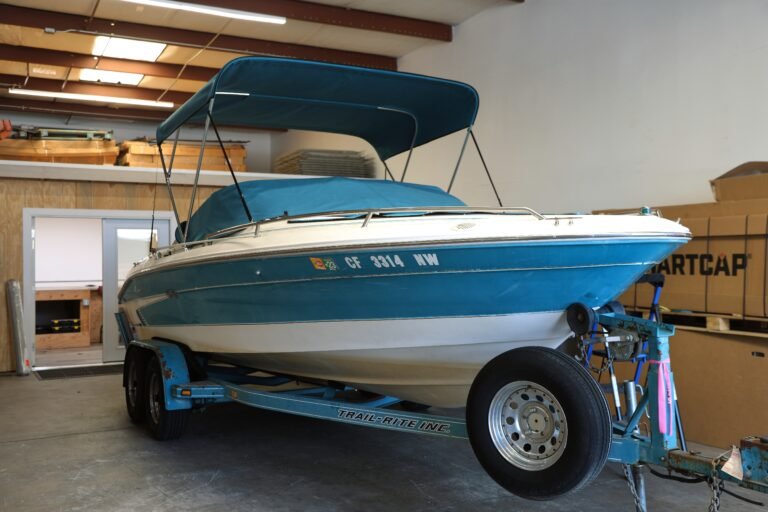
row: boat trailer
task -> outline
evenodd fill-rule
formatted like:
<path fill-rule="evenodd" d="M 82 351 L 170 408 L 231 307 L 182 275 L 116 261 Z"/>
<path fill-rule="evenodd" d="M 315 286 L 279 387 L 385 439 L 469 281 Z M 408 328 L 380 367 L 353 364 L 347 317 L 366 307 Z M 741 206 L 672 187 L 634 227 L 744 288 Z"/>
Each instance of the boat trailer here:
<path fill-rule="evenodd" d="M 625 382 L 625 414 L 622 418 L 616 381 L 612 372 L 612 387 L 615 403 L 612 440 L 608 460 L 623 464 L 637 512 L 646 510 L 643 466 L 648 465 L 662 468 L 663 472 L 650 469 L 657 476 L 688 482 L 708 481 L 712 494 L 710 510 L 718 510 L 725 482 L 768 494 L 768 437 L 746 437 L 725 456 L 711 458 L 687 451 L 677 411 L 674 378 L 670 364 L 669 339 L 674 333 L 674 326 L 617 312 L 602 312 L 588 317 L 588 323 L 601 328 L 582 334 L 581 339 L 590 349 L 602 343 L 609 352 L 613 344 L 639 342 L 644 350 L 631 358 L 648 364 L 647 386 L 637 402 L 634 381 Z M 345 398 L 354 390 L 343 385 L 299 385 L 296 378 L 270 375 L 254 376 L 252 369 L 212 365 L 205 368 L 207 380 L 195 381 L 190 375 L 195 373 L 194 355 L 175 343 L 155 340 L 134 341 L 127 320 L 118 312 L 117 319 L 123 339 L 129 339 L 127 361 L 132 351 L 155 355 L 159 363 L 162 390 L 157 390 L 166 411 L 171 414 L 184 412 L 216 403 L 235 402 L 254 407 L 309 417 L 390 430 L 461 439 L 468 439 L 467 426 L 464 417 L 442 416 L 418 412 L 418 404 L 403 403 L 400 409 L 389 408 L 401 402 L 399 398 L 377 395 L 367 400 Z M 173 438 L 182 434 L 172 429 L 157 438 Z M 127 368 L 123 378 L 128 397 L 130 375 Z M 644 416 L 648 432 L 643 434 L 640 427 Z"/>

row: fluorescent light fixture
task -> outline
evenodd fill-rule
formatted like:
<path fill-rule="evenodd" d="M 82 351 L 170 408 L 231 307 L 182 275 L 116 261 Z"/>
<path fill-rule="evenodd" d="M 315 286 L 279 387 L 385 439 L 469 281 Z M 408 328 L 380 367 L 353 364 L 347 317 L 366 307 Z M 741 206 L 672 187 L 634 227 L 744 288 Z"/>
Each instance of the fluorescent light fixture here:
<path fill-rule="evenodd" d="M 132 85 L 138 85 L 144 77 L 144 74 L 110 71 L 86 68 L 80 70 L 80 80 L 115 84 Z"/>
<path fill-rule="evenodd" d="M 123 1 L 136 4 L 173 9 L 210 15 L 241 20 L 278 24 L 286 24 L 286 17 L 262 14 L 230 9 L 209 6 L 172 0 L 123 0 Z"/>
<path fill-rule="evenodd" d="M 92 55 L 99 56 L 155 62 L 165 48 L 167 44 L 154 42 L 105 36 L 96 36 L 92 50 Z"/>
<path fill-rule="evenodd" d="M 130 98 L 108 96 L 84 94 L 45 91 L 10 88 L 8 92 L 12 94 L 39 97 L 54 98 L 107 103 L 131 105 L 164 108 L 174 108 L 174 104 L 170 102 L 146 100 Z"/>

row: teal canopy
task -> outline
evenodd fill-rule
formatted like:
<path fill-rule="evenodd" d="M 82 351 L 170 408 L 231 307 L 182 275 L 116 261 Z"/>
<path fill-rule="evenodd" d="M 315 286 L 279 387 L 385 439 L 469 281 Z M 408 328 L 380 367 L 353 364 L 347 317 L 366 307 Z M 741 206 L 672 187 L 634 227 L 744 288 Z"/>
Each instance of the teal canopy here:
<path fill-rule="evenodd" d="M 472 125 L 477 113 L 479 98 L 474 88 L 464 83 L 413 74 L 284 58 L 260 57 L 242 57 L 230 61 L 203 87 L 156 129 L 157 143 L 165 141 L 186 122 L 203 122 L 213 98 L 212 118 L 216 124 L 318 131 L 357 136 L 369 142 L 383 160 L 408 150 Z"/>
<path fill-rule="evenodd" d="M 379 180 L 333 177 L 328 178 L 257 180 L 240 183 L 244 198 L 255 222 L 287 215 L 297 215 L 348 210 L 361 210 L 402 207 L 420 207 L 465 206 L 461 200 L 433 186 Z M 249 222 L 241 205 L 236 187 L 232 185 L 214 192 L 190 219 L 187 241 L 202 240 L 208 235 L 229 227 L 245 224 Z M 181 232 L 177 230 L 177 241 L 181 241 Z"/>

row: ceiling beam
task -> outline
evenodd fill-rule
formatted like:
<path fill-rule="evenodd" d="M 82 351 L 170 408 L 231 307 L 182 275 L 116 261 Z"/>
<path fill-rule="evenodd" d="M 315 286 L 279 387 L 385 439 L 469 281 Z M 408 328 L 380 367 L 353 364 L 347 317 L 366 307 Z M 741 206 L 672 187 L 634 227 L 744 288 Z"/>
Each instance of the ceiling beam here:
<path fill-rule="evenodd" d="M 285 43 L 225 35 L 218 36 L 213 43 L 209 45 L 215 34 L 204 32 L 167 27 L 110 20 L 0 4 L 0 19 L 5 24 L 41 29 L 51 28 L 59 31 L 72 30 L 81 32 L 157 41 L 177 45 L 250 54 L 280 56 L 393 70 L 397 70 L 397 59 L 393 57 L 289 43 Z"/>
<path fill-rule="evenodd" d="M 162 90 L 128 86 L 107 85 L 77 81 L 66 81 L 32 77 L 28 78 L 16 75 L 0 74 L 0 84 L 23 89 L 38 90 L 49 92 L 59 92 L 107 96 L 155 101 L 161 96 Z M 175 91 L 169 91 L 162 96 L 162 101 L 170 101 L 177 105 L 184 103 L 193 94 Z"/>
<path fill-rule="evenodd" d="M 9 61 L 33 63 L 46 65 L 134 73 L 163 78 L 176 78 L 201 81 L 207 81 L 214 76 L 217 70 L 198 66 L 189 66 L 185 68 L 181 65 L 101 57 L 95 59 L 92 55 L 29 47 L 0 44 L 0 59 Z"/>
<path fill-rule="evenodd" d="M 171 110 L 162 111 L 121 106 L 111 107 L 97 106 L 74 103 L 66 103 L 58 101 L 31 100 L 0 96 L 0 110 L 16 111 L 63 115 L 76 115 L 86 117 L 104 118 L 104 117 L 121 119 L 160 122 L 164 121 L 170 114 Z M 217 126 L 247 130 L 256 130 L 281 133 L 288 131 L 282 128 L 268 128 L 231 124 L 223 124 Z M 203 123 L 190 122 L 190 125 L 199 126 Z"/>
<path fill-rule="evenodd" d="M 114 108 L 74 103 L 64 103 L 56 101 L 49 101 L 21 99 L 6 97 L 0 97 L 0 110 L 8 110 L 41 113 L 65 115 L 81 115 L 91 117 L 107 117 L 123 119 L 140 120 L 157 122 L 165 120 L 170 112 L 154 110 L 122 107 Z"/>
<path fill-rule="evenodd" d="M 405 17 L 296 0 L 184 0 L 196 4 L 278 16 L 302 21 L 410 36 L 448 42 L 452 41 L 452 26 L 442 23 Z"/>

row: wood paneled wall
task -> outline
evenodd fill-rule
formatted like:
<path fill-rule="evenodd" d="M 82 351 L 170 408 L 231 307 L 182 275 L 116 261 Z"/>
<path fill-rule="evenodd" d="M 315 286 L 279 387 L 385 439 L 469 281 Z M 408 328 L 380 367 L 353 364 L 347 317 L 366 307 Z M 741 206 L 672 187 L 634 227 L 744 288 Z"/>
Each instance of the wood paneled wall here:
<path fill-rule="evenodd" d="M 0 372 L 13 371 L 15 363 L 12 348 L 5 293 L 5 282 L 10 279 L 22 280 L 23 271 L 22 250 L 22 208 L 61 208 L 115 210 L 152 210 L 154 205 L 157 210 L 171 210 L 170 203 L 164 184 L 115 183 L 26 179 L 0 179 L 0 286 L 0 362 Z M 183 220 L 186 214 L 191 196 L 191 186 L 174 185 L 174 194 Z M 200 186 L 195 202 L 197 207 L 212 193 L 220 187 Z"/>

